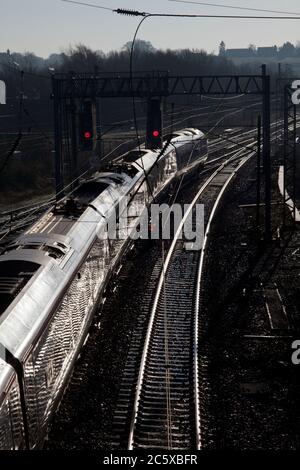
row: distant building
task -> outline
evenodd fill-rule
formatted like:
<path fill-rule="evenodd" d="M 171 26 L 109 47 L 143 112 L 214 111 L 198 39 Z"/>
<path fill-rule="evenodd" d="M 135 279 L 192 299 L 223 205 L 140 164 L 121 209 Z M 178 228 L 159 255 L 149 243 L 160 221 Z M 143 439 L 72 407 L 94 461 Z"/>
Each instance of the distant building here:
<path fill-rule="evenodd" d="M 237 58 L 252 57 L 256 54 L 255 53 L 252 49 L 246 48 L 241 48 L 239 49 L 227 49 L 226 52 L 226 57 L 231 58 Z"/>
<path fill-rule="evenodd" d="M 258 47 L 257 50 L 257 56 L 260 57 L 277 57 L 278 51 L 277 46 L 272 46 L 274 47 Z"/>
<path fill-rule="evenodd" d="M 267 47 L 258 47 L 256 50 L 255 46 L 250 46 L 247 48 L 240 48 L 226 49 L 223 55 L 229 59 L 236 60 L 238 63 L 240 60 L 255 59 L 277 59 L 279 55 L 279 51 L 277 46 Z"/>

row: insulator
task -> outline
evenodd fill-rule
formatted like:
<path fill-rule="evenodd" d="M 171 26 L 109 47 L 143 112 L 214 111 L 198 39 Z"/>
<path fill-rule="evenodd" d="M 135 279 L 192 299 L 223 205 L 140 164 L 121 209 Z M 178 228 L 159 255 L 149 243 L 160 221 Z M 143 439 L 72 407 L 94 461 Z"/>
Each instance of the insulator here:
<path fill-rule="evenodd" d="M 129 16 L 146 16 L 146 14 L 147 13 L 134 10 L 122 9 L 113 10 L 117 13 Z"/>

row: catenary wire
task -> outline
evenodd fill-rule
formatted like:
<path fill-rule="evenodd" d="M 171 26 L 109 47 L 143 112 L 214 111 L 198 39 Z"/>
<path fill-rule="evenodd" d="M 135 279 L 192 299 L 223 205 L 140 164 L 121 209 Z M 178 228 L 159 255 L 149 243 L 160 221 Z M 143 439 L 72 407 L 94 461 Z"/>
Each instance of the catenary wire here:
<path fill-rule="evenodd" d="M 245 7 L 230 5 L 217 4 L 213 3 L 208 3 L 189 0 L 167 0 L 170 2 L 186 4 L 192 4 L 206 6 L 218 7 L 221 8 L 232 9 L 248 11 L 253 11 L 271 13 L 283 14 L 294 15 L 300 15 L 300 12 L 294 12 L 277 10 L 265 9 L 249 7 Z"/>
<path fill-rule="evenodd" d="M 61 1 L 87 7 L 102 9 L 110 11 L 119 14 L 127 16 L 141 16 L 145 18 L 152 17 L 162 17 L 185 18 L 208 18 L 249 19 L 266 19 L 271 20 L 275 19 L 286 20 L 291 20 L 300 19 L 300 16 L 278 16 L 239 15 L 224 15 L 218 14 L 214 15 L 210 14 L 195 14 L 155 13 L 143 12 L 135 10 L 124 9 L 122 8 L 114 9 L 106 7 L 100 5 L 92 4 L 84 2 L 79 2 L 72 0 L 61 0 Z M 293 15 L 294 13 L 288 12 L 283 13 Z M 294 14 L 300 15 L 300 14 L 296 13 Z"/>

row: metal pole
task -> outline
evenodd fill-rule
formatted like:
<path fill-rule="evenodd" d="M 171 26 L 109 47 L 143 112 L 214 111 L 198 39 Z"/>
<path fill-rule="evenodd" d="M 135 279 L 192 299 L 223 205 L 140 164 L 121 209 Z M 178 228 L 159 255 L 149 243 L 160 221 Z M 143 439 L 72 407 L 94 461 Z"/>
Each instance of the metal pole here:
<path fill-rule="evenodd" d="M 74 99 L 71 99 L 70 103 L 71 119 L 71 137 L 72 159 L 72 166 L 70 171 L 71 179 L 74 181 L 73 186 L 76 187 L 79 183 L 77 179 L 79 175 L 78 174 L 78 159 L 77 150 L 78 146 L 77 141 L 77 128 L 78 130 L 77 121 L 77 108 L 76 103 Z"/>
<path fill-rule="evenodd" d="M 296 106 L 292 104 L 293 116 L 293 177 L 292 175 L 293 181 L 293 188 L 292 192 L 293 204 L 293 209 L 294 227 L 295 229 L 296 223 L 296 163 L 297 165 L 296 156 L 296 147 L 297 129 L 297 125 L 296 120 L 297 122 L 297 117 Z M 290 98 L 291 100 L 291 95 Z"/>
<path fill-rule="evenodd" d="M 285 227 L 286 223 L 286 197 L 287 184 L 288 151 L 289 140 L 288 135 L 289 130 L 288 128 L 289 124 L 288 113 L 288 86 L 285 86 L 284 89 L 284 138 L 283 161 L 283 173 L 284 171 L 283 178 L 283 227 Z"/>
<path fill-rule="evenodd" d="M 270 138 L 270 76 L 266 74 L 266 65 L 262 65 L 262 70 L 263 92 L 263 160 L 265 183 L 265 241 L 271 241 L 272 237 L 272 225 L 271 202 L 271 161 Z"/>
<path fill-rule="evenodd" d="M 281 102 L 280 97 L 281 85 L 281 63 L 278 63 L 278 76 L 276 80 L 276 148 L 278 147 L 278 143 L 279 131 L 278 133 L 279 126 L 280 106 Z"/>
<path fill-rule="evenodd" d="M 261 115 L 258 116 L 257 133 L 257 205 L 256 220 L 257 228 L 259 228 L 260 224 L 260 217 L 261 195 L 261 144 Z"/>
<path fill-rule="evenodd" d="M 52 85 L 54 105 L 54 122 L 55 144 L 55 174 L 56 194 L 56 198 L 59 199 L 62 195 L 63 185 L 62 162 L 62 144 L 61 121 L 61 106 L 59 96 L 59 81 L 56 80 L 54 76 L 52 78 Z"/>
<path fill-rule="evenodd" d="M 19 133 L 22 134 L 23 130 L 23 124 L 24 100 L 24 72 L 22 69 L 21 72 L 20 91 L 20 95 L 19 114 Z"/>
<path fill-rule="evenodd" d="M 98 143 L 97 148 L 99 159 L 101 159 L 103 155 L 102 142 L 102 137 L 101 116 L 101 105 L 100 98 L 97 97 L 97 92 L 96 88 L 97 78 L 99 75 L 99 67 L 96 65 L 94 69 L 94 76 L 95 74 L 94 83 L 94 95 L 96 111 L 96 134 Z"/>
<path fill-rule="evenodd" d="M 296 121 L 297 117 L 296 106 L 292 102 L 292 98 L 291 96 L 292 92 L 288 84 L 284 89 L 284 163 L 283 161 L 284 169 L 284 188 L 283 205 L 284 203 L 283 212 L 283 226 L 286 227 L 287 211 L 286 204 L 292 205 L 293 225 L 295 225 L 296 219 L 296 149 L 297 123 Z"/>

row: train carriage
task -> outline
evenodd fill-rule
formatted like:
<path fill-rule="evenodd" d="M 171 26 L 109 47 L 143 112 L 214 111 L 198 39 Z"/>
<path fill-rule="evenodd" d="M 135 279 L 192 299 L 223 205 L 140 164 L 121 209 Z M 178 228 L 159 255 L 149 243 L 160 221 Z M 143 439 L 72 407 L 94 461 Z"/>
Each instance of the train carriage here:
<path fill-rule="evenodd" d="M 119 205 L 121 199 L 126 197 L 138 206 L 137 220 L 144 207 L 151 202 L 153 195 L 158 195 L 183 173 L 192 174 L 207 159 L 207 142 L 202 132 L 196 129 L 187 129 L 171 135 L 163 153 L 159 150 L 154 151 L 142 148 L 127 153 L 113 163 L 108 171 L 98 173 L 81 183 L 77 189 L 46 212 L 30 229 L 4 250 L 0 258 L 0 449 L 34 449 L 42 446 L 50 419 L 58 404 L 86 336 L 99 300 L 129 243 L 129 238 L 109 241 L 107 237 L 107 221 Z"/>

